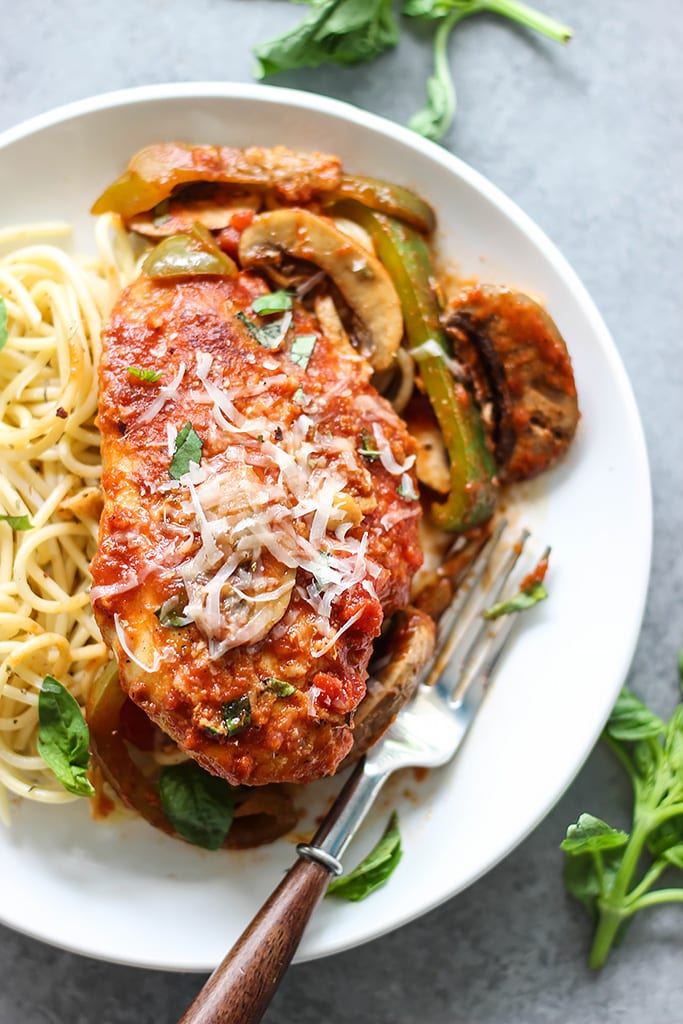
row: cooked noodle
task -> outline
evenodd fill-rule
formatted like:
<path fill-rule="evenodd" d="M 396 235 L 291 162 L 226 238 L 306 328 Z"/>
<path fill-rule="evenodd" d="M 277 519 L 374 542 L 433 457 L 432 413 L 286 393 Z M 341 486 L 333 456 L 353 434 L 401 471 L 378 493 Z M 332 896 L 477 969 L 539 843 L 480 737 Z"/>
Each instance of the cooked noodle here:
<path fill-rule="evenodd" d="M 7 310 L 8 339 L 0 354 L 0 515 L 28 516 L 33 528 L 20 531 L 0 520 L 0 819 L 9 820 L 8 792 L 49 804 L 77 799 L 65 791 L 37 753 L 38 693 L 45 674 L 56 676 L 82 704 L 108 654 L 94 619 L 89 600 L 89 563 L 96 546 L 100 473 L 99 434 L 94 424 L 97 402 L 97 368 L 102 324 L 121 288 L 136 275 L 136 256 L 117 217 L 108 214 L 96 223 L 97 261 L 89 265 L 77 261 L 53 241 L 66 241 L 71 229 L 64 223 L 23 226 L 0 230 L 0 292 Z"/>

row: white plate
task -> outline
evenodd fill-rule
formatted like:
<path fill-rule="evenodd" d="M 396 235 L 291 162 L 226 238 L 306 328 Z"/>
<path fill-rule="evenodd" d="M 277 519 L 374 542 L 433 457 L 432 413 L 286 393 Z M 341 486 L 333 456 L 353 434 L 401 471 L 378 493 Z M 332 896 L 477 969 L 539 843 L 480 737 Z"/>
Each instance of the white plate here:
<path fill-rule="evenodd" d="M 412 185 L 438 210 L 441 251 L 465 274 L 518 287 L 543 298 L 567 340 L 575 366 L 582 418 L 576 441 L 562 465 L 525 493 L 518 516 L 553 545 L 548 601 L 518 630 L 487 702 L 456 762 L 420 784 L 411 776 L 396 780 L 346 858 L 353 863 L 378 835 L 392 805 L 399 806 L 405 854 L 390 883 L 362 904 L 324 902 L 307 931 L 298 959 L 318 957 L 351 947 L 399 926 L 459 892 L 499 861 L 539 822 L 575 775 L 595 742 L 630 664 L 644 608 L 651 551 L 651 504 L 648 465 L 641 426 L 628 380 L 606 327 L 574 272 L 540 230 L 489 182 L 447 152 L 404 129 L 336 101 L 283 89 L 208 83 L 149 87 L 97 97 L 35 119 L 0 136 L 0 223 L 65 217 L 74 222 L 78 247 L 93 249 L 89 204 L 142 145 L 162 140 L 287 146 L 340 153 L 348 169 Z M 209 854 L 158 834 L 143 822 L 123 820 L 94 824 L 84 803 L 62 809 L 25 805 L 14 811 L 12 829 L 0 831 L 0 858 L 5 879 L 0 916 L 7 925 L 59 946 L 112 961 L 171 969 L 209 970 L 219 960 L 294 857 L 289 841 L 245 854 Z"/>

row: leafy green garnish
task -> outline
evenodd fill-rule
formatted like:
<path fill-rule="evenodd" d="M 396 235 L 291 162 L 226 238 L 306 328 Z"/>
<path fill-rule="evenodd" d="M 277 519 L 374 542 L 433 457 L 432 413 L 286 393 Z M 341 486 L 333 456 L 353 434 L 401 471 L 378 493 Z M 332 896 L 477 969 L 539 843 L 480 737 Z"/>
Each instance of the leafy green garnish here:
<path fill-rule="evenodd" d="M 392 0 L 302 0 L 310 3 L 312 10 L 294 29 L 255 48 L 258 61 L 257 78 L 277 72 L 332 63 L 347 65 L 374 58 L 397 44 L 399 29 L 392 12 Z M 434 70 L 427 83 L 427 104 L 408 122 L 411 128 L 435 142 L 442 138 L 452 122 L 456 107 L 455 91 L 448 61 L 448 43 L 454 26 L 466 17 L 485 12 L 497 14 L 558 42 L 568 42 L 572 33 L 568 27 L 517 0 L 404 0 L 401 10 L 403 15 L 438 22 L 433 39 Z"/>
<path fill-rule="evenodd" d="M 0 296 L 0 350 L 2 350 L 6 344 L 8 339 L 8 327 L 7 306 L 4 298 Z"/>
<path fill-rule="evenodd" d="M 194 429 L 192 423 L 188 422 L 176 436 L 173 456 L 169 468 L 169 475 L 174 479 L 178 479 L 188 472 L 190 463 L 200 463 L 204 443 Z"/>
<path fill-rule="evenodd" d="M 483 617 L 488 620 L 493 620 L 505 615 L 522 611 L 529 609 L 548 597 L 547 592 L 542 581 L 534 580 L 527 586 L 522 588 L 510 599 L 496 603 L 482 613 Z"/>
<path fill-rule="evenodd" d="M 292 343 L 290 351 L 290 359 L 297 365 L 305 371 L 314 350 L 317 339 L 316 335 L 312 334 L 310 335 L 299 335 L 295 337 Z"/>
<path fill-rule="evenodd" d="M 43 680 L 38 699 L 39 728 L 37 746 L 40 755 L 65 789 L 74 795 L 88 797 L 94 795 L 95 791 L 86 774 L 89 762 L 89 731 L 77 701 L 61 683 L 49 674 Z"/>
<path fill-rule="evenodd" d="M 274 677 L 267 677 L 264 681 L 267 688 L 280 697 L 286 697 L 296 692 L 296 688 L 291 684 L 285 680 Z"/>
<path fill-rule="evenodd" d="M 376 446 L 376 442 L 372 434 L 364 427 L 361 429 L 361 448 L 357 450 L 363 457 L 370 461 L 374 461 L 380 458 L 380 453 Z"/>
<path fill-rule="evenodd" d="M 156 382 L 163 376 L 163 371 L 158 370 L 144 369 L 134 366 L 129 366 L 128 371 L 130 374 L 144 382 Z"/>
<path fill-rule="evenodd" d="M 393 0 L 308 0 L 312 9 L 302 22 L 289 31 L 256 47 L 254 53 L 258 62 L 256 76 L 260 78 L 278 72 L 307 67 L 316 67 L 323 63 L 350 65 L 374 58 L 387 49 L 395 46 L 398 40 L 398 27 L 392 11 Z"/>
<path fill-rule="evenodd" d="M 29 516 L 25 514 L 16 516 L 7 514 L 0 514 L 0 521 L 7 522 L 12 529 L 16 531 L 24 531 L 32 529 L 33 525 L 30 521 Z"/>
<path fill-rule="evenodd" d="M 404 15 L 439 21 L 434 37 L 433 49 L 434 68 L 427 84 L 427 104 L 409 120 L 409 127 L 428 138 L 437 141 L 441 139 L 452 123 L 456 108 L 456 95 L 448 61 L 448 44 L 451 32 L 457 24 L 465 18 L 475 14 L 486 12 L 494 13 L 534 30 L 558 42 L 567 42 L 571 37 L 571 29 L 516 0 L 407 0 L 403 7 Z"/>
<path fill-rule="evenodd" d="M 397 866 L 402 856 L 401 841 L 396 811 L 391 816 L 384 834 L 368 855 L 350 874 L 334 879 L 329 885 L 326 895 L 353 901 L 359 901 L 365 898 L 387 881 Z"/>
<path fill-rule="evenodd" d="M 251 308 L 256 314 L 265 315 L 289 311 L 292 307 L 292 293 L 283 289 L 273 292 L 259 297 L 252 302 Z"/>
<path fill-rule="evenodd" d="M 589 957 L 589 965 L 597 969 L 604 965 L 613 945 L 620 940 L 629 921 L 638 910 L 668 902 L 683 902 L 683 887 L 652 888 L 666 868 L 683 869 L 683 702 L 679 704 L 666 723 L 653 713 L 629 689 L 623 688 L 602 735 L 632 780 L 634 793 L 633 816 L 631 832 L 618 830 L 592 815 L 584 814 L 570 827 L 561 846 L 565 853 L 564 879 L 567 890 L 582 903 L 595 923 L 595 933 Z"/>
<path fill-rule="evenodd" d="M 160 773 L 158 785 L 163 811 L 178 833 L 189 842 L 206 849 L 215 850 L 221 847 L 232 823 L 234 806 L 234 790 L 225 780 L 212 775 L 205 771 L 194 761 L 187 761 L 177 765 L 164 767 Z"/>
<path fill-rule="evenodd" d="M 246 728 L 251 724 L 251 708 L 249 696 L 246 694 L 234 700 L 223 704 L 222 709 L 222 719 L 226 734 L 232 736 Z"/>
<path fill-rule="evenodd" d="M 281 319 L 269 322 L 262 326 L 256 324 L 245 316 L 243 312 L 239 311 L 236 316 L 247 328 L 260 346 L 269 349 L 278 349 L 284 341 L 292 319 L 291 313 L 286 313 Z"/>
<path fill-rule="evenodd" d="M 308 397 L 301 386 L 298 386 L 292 397 L 293 402 L 300 405 L 304 405 L 307 401 Z"/>

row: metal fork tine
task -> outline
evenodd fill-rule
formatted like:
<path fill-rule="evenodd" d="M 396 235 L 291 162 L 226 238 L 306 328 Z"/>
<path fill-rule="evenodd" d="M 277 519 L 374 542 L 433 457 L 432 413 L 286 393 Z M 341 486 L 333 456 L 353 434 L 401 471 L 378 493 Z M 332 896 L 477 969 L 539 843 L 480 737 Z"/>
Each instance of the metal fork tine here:
<path fill-rule="evenodd" d="M 436 687 L 443 697 L 451 699 L 477 646 L 489 625 L 481 616 L 482 612 L 497 600 L 521 554 L 529 533 L 524 531 L 507 556 L 502 566 L 486 587 L 480 587 L 482 577 L 492 560 L 502 533 L 500 528 L 493 536 L 490 544 L 482 551 L 481 564 L 477 565 L 472 579 L 466 582 L 467 591 L 456 605 L 456 615 L 450 615 L 443 632 L 439 637 L 438 654 L 430 670 L 426 674 L 425 683 Z M 452 658 L 456 649 L 458 653 L 457 659 Z"/>
<path fill-rule="evenodd" d="M 487 633 L 486 642 L 480 646 L 476 659 L 461 677 L 452 695 L 452 700 L 456 702 L 462 700 L 469 690 L 476 686 L 483 694 L 493 671 L 512 631 L 517 623 L 518 614 L 513 613 L 505 615 L 494 621 L 483 620 L 481 633 Z M 547 559 L 549 549 L 545 550 L 536 564 L 536 570 Z"/>

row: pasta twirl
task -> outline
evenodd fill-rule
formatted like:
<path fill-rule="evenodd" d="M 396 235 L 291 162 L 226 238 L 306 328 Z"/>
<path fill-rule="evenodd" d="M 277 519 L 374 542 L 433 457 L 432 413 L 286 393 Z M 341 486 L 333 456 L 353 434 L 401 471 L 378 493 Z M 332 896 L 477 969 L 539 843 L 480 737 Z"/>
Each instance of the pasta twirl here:
<path fill-rule="evenodd" d="M 108 657 L 89 604 L 89 563 L 96 545 L 100 502 L 98 481 L 100 473 L 99 434 L 94 425 L 101 326 L 120 290 L 136 273 L 135 255 L 117 217 L 105 216 L 96 223 L 98 261 L 87 265 L 72 258 L 63 246 L 71 230 L 65 223 L 6 228 L 0 235 L 0 292 L 7 314 L 7 340 L 0 353 L 0 528 L 0 818 L 9 819 L 9 792 L 50 804 L 72 800 L 37 753 L 38 692 L 45 674 L 55 675 L 82 704 L 94 678 Z"/>

